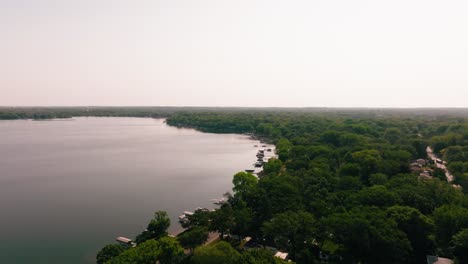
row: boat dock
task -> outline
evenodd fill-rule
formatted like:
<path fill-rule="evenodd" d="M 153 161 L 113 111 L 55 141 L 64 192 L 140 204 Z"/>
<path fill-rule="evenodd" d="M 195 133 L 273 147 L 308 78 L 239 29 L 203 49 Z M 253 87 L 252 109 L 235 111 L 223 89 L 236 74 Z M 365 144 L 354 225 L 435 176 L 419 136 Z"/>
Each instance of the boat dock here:
<path fill-rule="evenodd" d="M 245 169 L 245 172 L 251 173 L 255 175 L 257 175 L 262 172 L 262 169 L 265 163 L 266 163 L 272 158 L 277 158 L 277 156 L 275 153 L 275 148 L 274 146 L 262 145 L 254 145 L 254 147 L 258 149 L 256 154 L 256 158 L 257 158 L 256 162 L 252 164 L 253 168 L 251 168 Z"/>

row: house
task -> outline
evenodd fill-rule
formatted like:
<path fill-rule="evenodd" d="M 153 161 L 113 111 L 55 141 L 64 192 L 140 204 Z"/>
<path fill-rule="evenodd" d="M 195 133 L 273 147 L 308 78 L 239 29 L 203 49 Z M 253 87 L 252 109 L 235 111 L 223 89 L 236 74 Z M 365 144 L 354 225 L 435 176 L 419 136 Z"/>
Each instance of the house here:
<path fill-rule="evenodd" d="M 409 167 L 410 169 L 410 171 L 415 172 L 421 171 L 422 170 L 422 166 L 418 163 L 416 162 L 412 162 L 414 163 L 411 163 Z"/>
<path fill-rule="evenodd" d="M 417 159 L 416 162 L 417 163 L 422 166 L 426 166 L 426 160 L 422 159 Z"/>
<path fill-rule="evenodd" d="M 432 178 L 430 174 L 426 172 L 422 172 L 424 173 L 420 173 L 419 176 L 419 177 L 424 179 L 428 179 Z"/>
<path fill-rule="evenodd" d="M 279 251 L 275 253 L 274 257 L 281 258 L 279 259 L 286 260 L 288 258 L 288 254 L 287 252 L 283 252 Z"/>

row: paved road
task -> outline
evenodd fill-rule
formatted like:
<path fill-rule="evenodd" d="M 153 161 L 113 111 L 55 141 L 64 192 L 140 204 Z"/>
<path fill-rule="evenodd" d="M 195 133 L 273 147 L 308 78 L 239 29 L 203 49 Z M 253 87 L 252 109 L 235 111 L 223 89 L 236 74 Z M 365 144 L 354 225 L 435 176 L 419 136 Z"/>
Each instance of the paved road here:
<path fill-rule="evenodd" d="M 428 146 L 426 149 L 428 155 L 431 160 L 433 160 L 437 168 L 444 170 L 446 178 L 447 178 L 447 182 L 451 183 L 454 179 L 454 177 L 449 171 L 444 162 L 442 164 L 437 162 L 438 158 L 440 160 L 434 153 L 431 147 Z M 455 187 L 460 187 L 457 185 L 452 185 Z"/>

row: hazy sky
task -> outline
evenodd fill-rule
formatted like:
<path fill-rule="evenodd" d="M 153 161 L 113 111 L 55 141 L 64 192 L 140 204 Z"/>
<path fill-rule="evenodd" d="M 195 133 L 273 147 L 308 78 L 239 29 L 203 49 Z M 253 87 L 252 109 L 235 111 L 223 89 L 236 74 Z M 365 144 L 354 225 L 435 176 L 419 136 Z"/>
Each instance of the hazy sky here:
<path fill-rule="evenodd" d="M 404 107 L 468 107 L 468 0 L 396 0 L 306 0 L 302 1 L 206 0 L 0 0 L 0 105 L 127 105 L 222 106 L 331 106 Z"/>

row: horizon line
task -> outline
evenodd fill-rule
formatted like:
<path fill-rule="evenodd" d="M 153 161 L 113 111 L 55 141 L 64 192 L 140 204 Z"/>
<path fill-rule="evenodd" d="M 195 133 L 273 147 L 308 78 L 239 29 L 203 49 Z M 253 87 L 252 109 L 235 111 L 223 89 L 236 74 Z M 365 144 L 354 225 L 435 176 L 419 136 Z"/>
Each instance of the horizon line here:
<path fill-rule="evenodd" d="M 93 108 L 91 107 L 100 108 L 108 107 L 113 108 L 171 108 L 236 108 L 240 109 L 244 108 L 267 109 L 335 109 L 434 109 L 432 110 L 439 109 L 468 109 L 468 106 L 463 107 L 459 106 L 438 106 L 434 107 L 416 106 L 406 106 L 402 107 L 398 106 L 383 106 L 379 107 L 375 106 L 211 106 L 189 105 L 182 106 L 166 105 L 20 105 L 22 106 L 14 105 L 0 105 L 0 108 Z"/>

